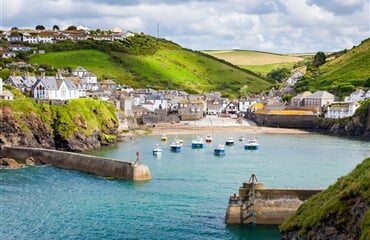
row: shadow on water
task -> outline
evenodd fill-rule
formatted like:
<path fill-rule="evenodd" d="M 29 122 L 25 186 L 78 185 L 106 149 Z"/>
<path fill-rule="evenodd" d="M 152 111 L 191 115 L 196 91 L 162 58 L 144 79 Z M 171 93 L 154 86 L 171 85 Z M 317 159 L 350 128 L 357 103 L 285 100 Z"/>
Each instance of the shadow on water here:
<path fill-rule="evenodd" d="M 227 225 L 227 228 L 232 236 L 233 239 L 258 240 L 256 239 L 273 240 L 277 240 L 281 239 L 281 235 L 279 231 L 279 229 L 277 225 L 241 225 L 237 224 L 239 225 Z"/>

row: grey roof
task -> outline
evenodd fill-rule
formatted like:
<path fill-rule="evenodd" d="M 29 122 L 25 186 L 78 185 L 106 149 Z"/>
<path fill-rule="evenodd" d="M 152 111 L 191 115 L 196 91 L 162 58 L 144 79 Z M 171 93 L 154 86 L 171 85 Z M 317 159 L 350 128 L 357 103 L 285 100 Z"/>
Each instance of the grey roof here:
<path fill-rule="evenodd" d="M 306 99 L 322 99 L 332 98 L 336 97 L 332 94 L 326 91 L 316 91 L 316 92 L 306 97 Z"/>
<path fill-rule="evenodd" d="M 31 88 L 37 80 L 38 79 L 34 76 L 9 76 L 7 80 L 6 79 L 6 83 L 13 85 L 18 88 L 27 87 L 27 88 Z"/>
<path fill-rule="evenodd" d="M 69 90 L 76 90 L 78 89 L 76 85 L 72 82 L 68 80 L 64 79 L 57 79 L 54 77 L 47 77 L 44 79 L 39 79 L 40 83 L 41 81 L 42 83 L 46 89 L 51 90 L 58 90 L 63 82 L 65 82 L 66 85 Z"/>

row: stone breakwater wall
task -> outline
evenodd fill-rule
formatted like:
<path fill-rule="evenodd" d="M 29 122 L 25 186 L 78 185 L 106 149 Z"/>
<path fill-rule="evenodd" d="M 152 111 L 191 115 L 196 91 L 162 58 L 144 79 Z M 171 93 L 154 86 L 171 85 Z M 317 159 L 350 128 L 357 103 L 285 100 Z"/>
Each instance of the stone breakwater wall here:
<path fill-rule="evenodd" d="M 239 195 L 230 196 L 228 207 L 226 212 L 225 221 L 228 224 L 254 224 L 277 225 L 282 224 L 285 219 L 297 210 L 302 203 L 310 197 L 315 194 L 322 191 L 322 189 L 290 189 L 278 188 L 270 189 L 264 188 L 263 183 L 255 182 L 244 182 L 242 187 L 239 188 Z"/>
<path fill-rule="evenodd" d="M 250 113 L 246 116 L 260 126 L 273 127 L 298 128 L 305 128 L 310 129 L 314 127 L 317 119 L 317 115 L 287 115 L 281 114 Z"/>
<path fill-rule="evenodd" d="M 37 163 L 46 164 L 50 164 L 57 167 L 65 169 L 76 170 L 101 176 L 127 180 L 140 181 L 151 180 L 151 175 L 148 166 L 144 165 L 139 162 L 127 162 L 114 159 L 100 157 L 87 155 L 68 152 L 38 148 L 16 147 L 11 147 L 2 145 L 1 154 L 9 158 L 13 158 L 21 162 L 25 162 L 30 159 Z"/>

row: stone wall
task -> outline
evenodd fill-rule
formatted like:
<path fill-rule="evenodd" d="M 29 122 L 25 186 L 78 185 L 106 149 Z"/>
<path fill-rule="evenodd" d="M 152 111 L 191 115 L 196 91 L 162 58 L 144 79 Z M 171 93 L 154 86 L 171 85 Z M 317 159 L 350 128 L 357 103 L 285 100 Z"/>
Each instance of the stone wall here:
<path fill-rule="evenodd" d="M 1 152 L 4 156 L 15 159 L 20 162 L 24 162 L 31 157 L 35 162 L 43 164 L 50 164 L 60 168 L 67 169 L 76 170 L 101 176 L 106 177 L 111 177 L 119 179 L 139 181 L 150 180 L 151 176 L 148 166 L 135 162 L 128 162 L 112 159 L 68 152 L 37 148 L 15 147 L 2 146 Z"/>
<path fill-rule="evenodd" d="M 249 223 L 272 225 L 279 225 L 289 216 L 296 211 L 303 202 L 316 193 L 321 192 L 321 189 L 268 189 L 264 188 L 263 183 L 255 182 L 244 182 L 242 187 L 239 188 L 239 195 L 230 196 L 229 203 L 225 217 L 225 222 L 228 224 L 251 224 Z"/>
<path fill-rule="evenodd" d="M 254 121 L 257 125 L 261 126 L 274 127 L 297 128 L 313 128 L 317 117 L 316 115 L 298 115 L 268 114 L 254 113 L 250 113 L 252 114 L 248 114 L 249 118 Z"/>

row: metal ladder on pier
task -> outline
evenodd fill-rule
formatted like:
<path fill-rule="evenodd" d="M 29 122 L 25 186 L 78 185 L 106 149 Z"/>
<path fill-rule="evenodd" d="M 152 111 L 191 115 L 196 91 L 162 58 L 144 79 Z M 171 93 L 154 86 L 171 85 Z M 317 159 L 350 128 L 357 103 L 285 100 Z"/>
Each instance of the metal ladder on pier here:
<path fill-rule="evenodd" d="M 241 213 L 245 213 L 245 216 L 242 216 L 242 222 L 245 223 L 252 223 L 254 226 L 255 222 L 255 211 L 254 207 L 255 197 L 255 183 L 259 182 L 258 181 L 257 178 L 255 174 L 252 174 L 249 180 L 249 182 L 251 185 L 251 190 L 248 191 L 248 195 L 246 195 L 245 204 L 243 204 Z"/>

